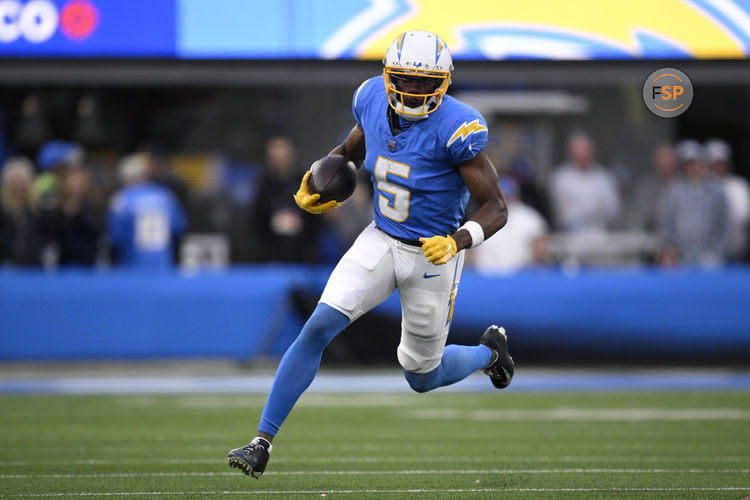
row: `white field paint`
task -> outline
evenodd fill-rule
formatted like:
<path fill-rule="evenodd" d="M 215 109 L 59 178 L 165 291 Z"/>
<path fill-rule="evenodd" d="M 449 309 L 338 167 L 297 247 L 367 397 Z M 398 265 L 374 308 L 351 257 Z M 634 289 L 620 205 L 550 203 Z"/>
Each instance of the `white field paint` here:
<path fill-rule="evenodd" d="M 750 469 L 666 469 L 662 468 L 654 469 L 606 468 L 573 468 L 571 469 L 508 469 L 430 470 L 323 470 L 275 471 L 269 474 L 276 476 L 354 476 L 377 475 L 467 475 L 497 474 L 514 475 L 541 474 L 683 474 L 750 474 Z M 103 473 L 39 474 L 0 474 L 0 479 L 66 479 L 89 478 L 135 478 L 158 477 L 209 477 L 232 476 L 237 472 L 147 472 L 143 473 Z"/>
<path fill-rule="evenodd" d="M 41 497 L 45 498 L 56 497 L 82 497 L 99 496 L 104 497 L 111 496 L 115 497 L 156 496 L 154 497 L 195 495 L 212 496 L 256 496 L 260 495 L 325 494 L 356 495 L 369 494 L 395 494 L 399 493 L 422 494 L 449 493 L 551 493 L 574 492 L 717 492 L 750 492 L 750 486 L 732 487 L 683 487 L 639 488 L 635 487 L 625 488 L 482 488 L 460 489 L 372 489 L 350 490 L 285 490 L 281 491 L 263 490 L 228 491 L 160 491 L 138 492 L 84 492 L 38 493 L 12 494 L 6 496 L 17 498 Z"/>
<path fill-rule="evenodd" d="M 399 412 L 399 416 L 415 419 L 495 421 L 499 422 L 506 421 L 676 421 L 719 420 L 742 421 L 750 420 L 750 410 L 737 408 L 580 408 L 563 407 L 559 408 L 530 410 L 526 409 L 458 409 L 450 408 L 410 409 Z"/>
<path fill-rule="evenodd" d="M 514 457 L 513 462 L 542 462 L 546 463 L 569 462 L 617 463 L 630 462 L 645 463 L 684 462 L 745 462 L 750 465 L 750 456 L 687 457 L 674 456 L 625 457 L 616 455 L 594 456 L 530 456 Z M 0 460 L 0 466 L 7 467 L 24 467 L 32 465 L 57 466 L 86 465 L 113 465 L 166 464 L 170 465 L 181 464 L 216 464 L 224 461 L 224 457 L 218 457 L 213 456 L 205 458 L 163 459 L 124 458 L 110 459 L 86 459 L 54 461 L 24 460 Z M 418 457 L 371 457 L 354 456 L 346 457 L 338 456 L 336 457 L 316 457 L 304 458 L 282 457 L 274 459 L 273 464 L 318 463 L 416 463 L 446 462 L 443 457 L 422 456 Z M 497 463 L 498 459 L 492 458 L 470 457 L 452 457 L 450 462 L 475 463 Z"/>

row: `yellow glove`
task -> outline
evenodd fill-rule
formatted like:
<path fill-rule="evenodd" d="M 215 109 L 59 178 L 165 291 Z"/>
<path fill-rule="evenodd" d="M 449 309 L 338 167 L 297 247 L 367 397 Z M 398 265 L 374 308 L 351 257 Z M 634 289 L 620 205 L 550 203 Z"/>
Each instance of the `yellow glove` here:
<path fill-rule="evenodd" d="M 308 180 L 312 172 L 308 170 L 302 179 L 298 192 L 294 195 L 294 199 L 297 205 L 302 209 L 313 214 L 318 214 L 332 209 L 337 207 L 342 204 L 334 200 L 331 200 L 325 203 L 319 204 L 315 203 L 320 199 L 320 194 L 311 194 L 309 190 Z"/>
<path fill-rule="evenodd" d="M 419 240 L 422 244 L 422 248 L 425 256 L 429 261 L 435 265 L 444 264 L 453 258 L 457 252 L 457 246 L 455 241 L 450 235 L 442 236 L 437 235 L 429 238 L 420 238 Z"/>

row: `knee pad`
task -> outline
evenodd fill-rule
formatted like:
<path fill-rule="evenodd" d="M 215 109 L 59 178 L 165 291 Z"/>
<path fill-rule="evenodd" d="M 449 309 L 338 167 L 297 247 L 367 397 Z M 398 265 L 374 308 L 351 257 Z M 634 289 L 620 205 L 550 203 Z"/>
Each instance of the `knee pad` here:
<path fill-rule="evenodd" d="M 434 370 L 440 363 L 440 358 L 432 359 L 420 355 L 406 345 L 402 336 L 402 340 L 397 349 L 397 355 L 399 363 L 405 371 L 414 374 L 423 374 Z"/>
<path fill-rule="evenodd" d="M 423 373 L 431 371 L 439 365 L 444 342 L 443 333 L 444 329 L 439 320 L 440 310 L 435 304 L 415 303 L 408 303 L 403 305 L 402 328 L 401 341 L 397 350 L 398 360 L 404 370 L 414 373 Z"/>

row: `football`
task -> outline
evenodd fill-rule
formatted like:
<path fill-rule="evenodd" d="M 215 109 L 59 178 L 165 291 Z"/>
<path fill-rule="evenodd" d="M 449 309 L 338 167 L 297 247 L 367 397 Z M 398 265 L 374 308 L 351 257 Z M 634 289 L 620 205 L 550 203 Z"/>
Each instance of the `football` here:
<path fill-rule="evenodd" d="M 341 155 L 331 155 L 322 158 L 314 163 L 311 168 L 311 174 L 308 181 L 309 189 L 312 194 L 321 194 L 318 203 L 324 203 L 333 200 L 340 202 L 345 200 L 351 196 L 355 189 L 357 181 L 357 170 L 353 162 L 347 158 Z"/>

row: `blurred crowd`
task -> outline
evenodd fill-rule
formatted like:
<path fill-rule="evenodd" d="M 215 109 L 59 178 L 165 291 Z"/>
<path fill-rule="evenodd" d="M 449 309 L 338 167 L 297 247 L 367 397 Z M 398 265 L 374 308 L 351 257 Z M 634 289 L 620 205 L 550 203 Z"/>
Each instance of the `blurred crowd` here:
<path fill-rule="evenodd" d="M 662 144 L 653 150 L 652 163 L 647 174 L 636 178 L 632 185 L 624 185 L 613 171 L 598 163 L 593 139 L 583 133 L 575 133 L 568 139 L 566 160 L 553 169 L 542 189 L 521 171 L 510 169 L 509 175 L 500 175 L 500 182 L 509 204 L 509 222 L 500 233 L 472 252 L 473 264 L 485 273 L 502 272 L 530 266 L 635 265 L 681 266 L 711 268 L 748 260 L 748 230 L 750 226 L 750 190 L 747 179 L 733 173 L 732 150 L 726 141 L 716 138 L 702 143 L 687 138 L 674 144 Z"/>
<path fill-rule="evenodd" d="M 316 217 L 297 209 L 292 196 L 307 165 L 297 157 L 292 138 L 278 135 L 267 140 L 264 158 L 255 165 L 239 165 L 213 158 L 176 161 L 152 145 L 111 160 L 112 169 L 92 165 L 85 150 L 76 143 L 54 140 L 44 143 L 32 157 L 14 155 L 5 160 L 0 171 L 0 265 L 53 268 L 71 266 L 136 268 L 150 270 L 168 269 L 178 264 L 219 266 L 242 262 L 336 262 L 372 217 L 372 186 L 363 171 L 355 194 L 341 208 Z M 485 273 L 501 273 L 534 266 L 646 265 L 715 267 L 747 260 L 750 217 L 750 190 L 746 179 L 735 174 L 730 144 L 718 138 L 701 143 L 688 139 L 655 148 L 648 174 L 626 185 L 611 170 L 598 162 L 595 143 L 586 133 L 574 133 L 567 141 L 567 158 L 544 176 L 529 175 L 527 170 L 497 164 L 501 187 L 508 201 L 509 219 L 505 229 L 468 254 L 467 264 Z M 212 176 L 220 176 L 222 181 L 210 182 Z"/>
<path fill-rule="evenodd" d="M 142 152 L 123 157 L 117 163 L 117 180 L 113 188 L 107 189 L 107 183 L 97 180 L 86 164 L 86 153 L 80 145 L 52 139 L 39 148 L 35 163 L 25 156 L 12 156 L 4 162 L 0 171 L 0 262 L 11 265 L 53 268 L 64 266 L 103 266 L 116 265 L 154 269 L 168 269 L 173 267 L 176 245 L 186 229 L 186 217 L 175 193 L 170 188 L 169 182 L 162 181 L 149 153 Z"/>

